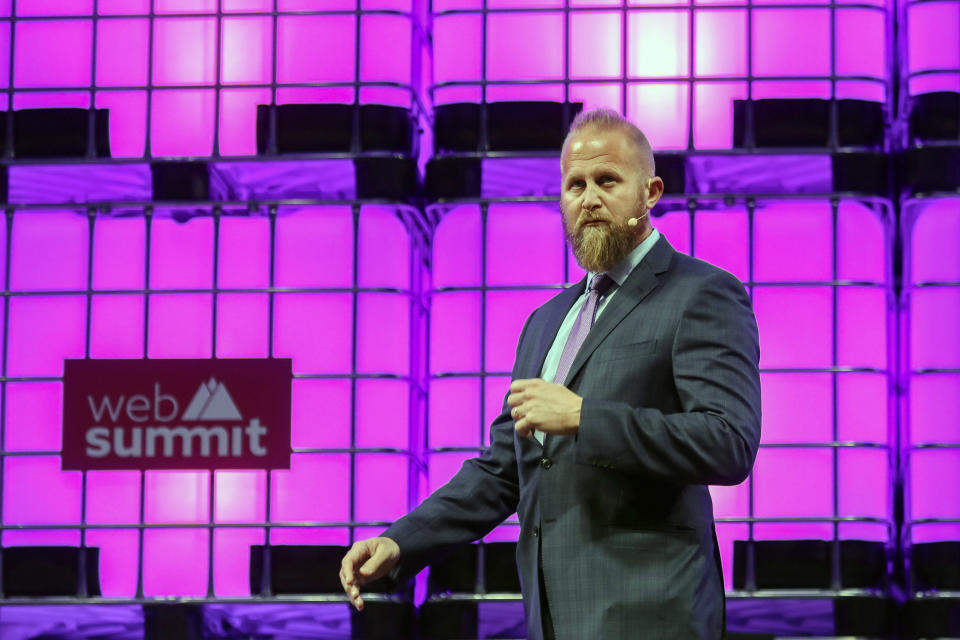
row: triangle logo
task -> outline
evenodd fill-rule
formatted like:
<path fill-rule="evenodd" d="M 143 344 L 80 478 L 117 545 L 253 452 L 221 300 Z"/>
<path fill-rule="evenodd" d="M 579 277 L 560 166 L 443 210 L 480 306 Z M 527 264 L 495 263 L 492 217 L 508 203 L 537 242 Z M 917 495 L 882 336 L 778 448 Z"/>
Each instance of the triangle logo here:
<path fill-rule="evenodd" d="M 182 420 L 214 420 L 233 421 L 242 420 L 242 416 L 226 388 L 222 383 L 211 377 L 209 381 L 201 384 L 182 416 Z"/>

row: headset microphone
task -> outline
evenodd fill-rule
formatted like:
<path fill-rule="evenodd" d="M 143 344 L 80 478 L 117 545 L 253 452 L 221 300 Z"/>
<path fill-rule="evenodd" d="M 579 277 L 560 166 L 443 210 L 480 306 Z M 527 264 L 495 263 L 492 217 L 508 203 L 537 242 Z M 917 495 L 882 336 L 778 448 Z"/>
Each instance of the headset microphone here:
<path fill-rule="evenodd" d="M 637 226 L 640 220 L 647 216 L 647 212 L 638 217 L 629 218 L 627 221 L 628 226 L 633 227 Z"/>

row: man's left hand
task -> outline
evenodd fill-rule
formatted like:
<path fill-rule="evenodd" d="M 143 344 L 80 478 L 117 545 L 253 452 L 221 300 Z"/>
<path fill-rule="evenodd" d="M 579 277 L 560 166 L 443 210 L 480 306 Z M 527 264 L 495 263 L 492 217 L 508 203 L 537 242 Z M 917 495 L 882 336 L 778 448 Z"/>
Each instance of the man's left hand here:
<path fill-rule="evenodd" d="M 535 429 L 545 433 L 557 435 L 575 435 L 579 427 L 582 398 L 562 385 L 548 382 L 541 379 L 521 379 L 512 382 L 507 400 L 517 433 L 522 437 L 530 437 Z"/>

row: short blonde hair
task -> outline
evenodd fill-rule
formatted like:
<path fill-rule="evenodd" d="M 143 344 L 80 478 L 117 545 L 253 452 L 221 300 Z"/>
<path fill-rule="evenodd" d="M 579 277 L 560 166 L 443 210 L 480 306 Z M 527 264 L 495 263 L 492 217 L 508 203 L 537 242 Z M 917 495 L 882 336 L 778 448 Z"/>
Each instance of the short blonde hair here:
<path fill-rule="evenodd" d="M 576 133 L 592 128 L 600 130 L 607 130 L 618 129 L 626 134 L 633 143 L 642 164 L 641 170 L 646 171 L 649 177 L 655 176 L 655 163 L 652 148 L 646 136 L 638 127 L 615 110 L 607 108 L 598 108 L 592 110 L 580 112 L 573 121 L 563 144 L 562 157 L 565 152 L 570 139 Z"/>

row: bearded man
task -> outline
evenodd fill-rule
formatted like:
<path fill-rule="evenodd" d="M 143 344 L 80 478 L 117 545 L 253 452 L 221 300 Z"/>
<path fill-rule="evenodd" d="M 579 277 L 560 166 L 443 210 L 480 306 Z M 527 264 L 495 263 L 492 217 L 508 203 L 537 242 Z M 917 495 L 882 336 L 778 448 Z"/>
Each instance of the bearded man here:
<path fill-rule="evenodd" d="M 503 411 L 491 426 L 490 447 L 479 457 L 467 461 L 452 480 L 379 537 L 356 542 L 343 559 L 340 578 L 351 603 L 362 609 L 361 585 L 389 573 L 400 579 L 409 578 L 444 549 L 482 537 L 516 510 L 522 527 L 516 552 L 530 640 L 715 639 L 724 635 L 724 595 L 708 484 L 739 484 L 750 474 L 760 438 L 759 348 L 756 321 L 742 283 L 725 271 L 675 251 L 651 224 L 648 213 L 664 192 L 648 141 L 640 130 L 614 111 L 583 112 L 572 124 L 561 154 L 563 225 L 586 277 L 533 312 L 524 326 Z"/>

